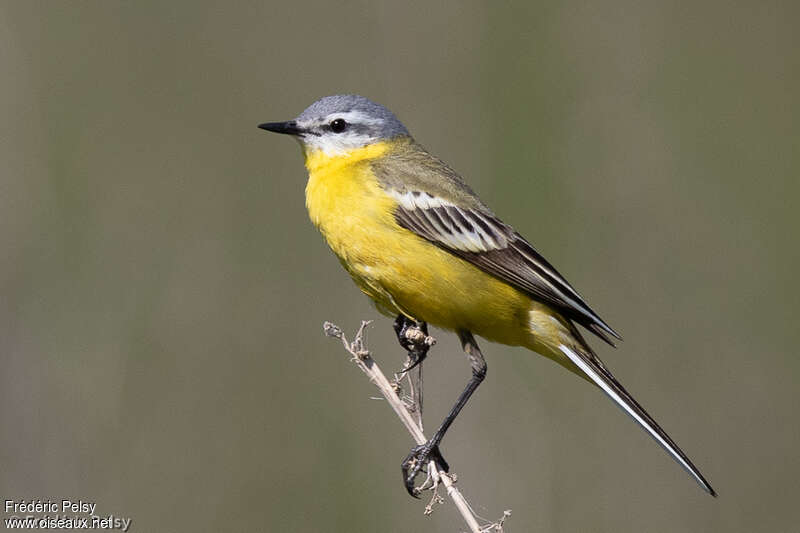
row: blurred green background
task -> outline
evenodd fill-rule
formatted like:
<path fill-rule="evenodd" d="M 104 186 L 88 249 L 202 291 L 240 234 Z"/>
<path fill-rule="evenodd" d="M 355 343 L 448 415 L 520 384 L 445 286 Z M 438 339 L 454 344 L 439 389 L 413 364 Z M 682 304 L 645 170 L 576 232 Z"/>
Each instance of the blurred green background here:
<path fill-rule="evenodd" d="M 331 319 L 352 333 L 361 318 L 377 318 L 369 343 L 384 369 L 399 368 L 403 358 L 389 327 L 349 280 L 306 217 L 303 195 L 305 173 L 296 143 L 255 129 L 259 122 L 292 118 L 320 96 L 343 92 L 361 93 L 391 108 L 425 146 L 461 172 L 495 211 L 530 239 L 626 339 L 618 351 L 594 343 L 611 368 L 696 462 L 721 495 L 714 501 L 599 392 L 550 362 L 522 350 L 484 343 L 489 377 L 445 439 L 443 449 L 478 513 L 492 519 L 512 508 L 508 531 L 795 531 L 800 517 L 800 447 L 797 303 L 800 142 L 800 11 L 796 2 L 424 3 L 4 2 L 0 3 L 0 159 L 0 429 L 0 491 L 4 498 L 81 498 L 98 503 L 98 512 L 133 517 L 132 531 L 460 531 L 465 529 L 450 503 L 427 518 L 401 487 L 399 464 L 413 442 L 335 341 L 322 337 L 321 322 Z M 437 331 L 440 341 L 426 364 L 426 426 L 437 425 L 470 374 L 454 336 Z"/>

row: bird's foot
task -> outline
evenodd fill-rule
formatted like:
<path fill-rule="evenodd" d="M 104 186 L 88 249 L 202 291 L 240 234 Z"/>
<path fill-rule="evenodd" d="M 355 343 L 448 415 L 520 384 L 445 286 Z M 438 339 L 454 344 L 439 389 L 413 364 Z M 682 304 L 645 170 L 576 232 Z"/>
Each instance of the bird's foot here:
<path fill-rule="evenodd" d="M 419 494 L 420 490 L 414 486 L 415 478 L 423 467 L 428 465 L 430 461 L 434 461 L 438 469 L 448 473 L 450 467 L 441 454 L 438 446 L 430 441 L 421 445 L 415 446 L 401 464 L 404 485 L 407 491 L 412 497 L 419 498 Z"/>
<path fill-rule="evenodd" d="M 401 374 L 407 372 L 422 363 L 427 356 L 429 349 L 436 342 L 434 338 L 428 335 L 427 326 L 425 322 L 418 323 L 399 314 L 393 325 L 396 333 L 399 344 L 407 351 L 410 363 L 399 372 Z"/>

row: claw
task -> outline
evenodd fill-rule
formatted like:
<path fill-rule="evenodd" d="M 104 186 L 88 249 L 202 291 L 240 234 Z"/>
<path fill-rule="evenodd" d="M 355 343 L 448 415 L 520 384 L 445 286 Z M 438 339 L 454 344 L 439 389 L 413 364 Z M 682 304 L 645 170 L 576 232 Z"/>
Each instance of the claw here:
<path fill-rule="evenodd" d="M 429 442 L 414 447 L 401 464 L 404 485 L 409 495 L 415 498 L 419 498 L 419 490 L 414 485 L 415 479 L 424 465 L 426 465 L 432 460 L 436 463 L 437 467 L 445 472 L 449 472 L 449 466 L 441 454 L 438 445 L 430 445 L 433 443 Z"/>

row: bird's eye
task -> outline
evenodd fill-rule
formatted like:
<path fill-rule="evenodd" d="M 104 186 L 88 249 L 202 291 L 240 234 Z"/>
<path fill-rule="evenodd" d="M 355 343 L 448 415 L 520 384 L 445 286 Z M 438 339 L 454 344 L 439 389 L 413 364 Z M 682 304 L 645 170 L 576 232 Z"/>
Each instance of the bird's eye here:
<path fill-rule="evenodd" d="M 343 132 L 346 128 L 347 124 L 344 119 L 339 118 L 334 120 L 330 124 L 331 130 L 335 133 L 339 133 Z"/>

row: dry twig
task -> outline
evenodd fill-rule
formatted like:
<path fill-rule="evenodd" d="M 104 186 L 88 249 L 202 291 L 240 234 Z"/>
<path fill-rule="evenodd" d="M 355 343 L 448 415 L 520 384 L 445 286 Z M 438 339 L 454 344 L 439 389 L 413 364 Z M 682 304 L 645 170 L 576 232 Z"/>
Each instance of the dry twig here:
<path fill-rule="evenodd" d="M 371 321 L 362 321 L 353 341 L 348 342 L 340 327 L 328 322 L 324 323 L 323 328 L 326 335 L 340 339 L 346 351 L 353 356 L 353 361 L 370 379 L 378 388 L 418 445 L 426 443 L 427 439 L 422 431 L 421 386 L 421 376 L 415 389 L 413 382 L 407 374 L 397 375 L 392 383 L 386 378 L 365 346 L 364 331 Z M 431 490 L 433 495 L 430 501 L 426 506 L 424 515 L 432 514 L 434 503 L 445 503 L 438 491 L 440 484 L 444 486 L 448 495 L 467 524 L 471 533 L 487 533 L 491 532 L 502 533 L 504 523 L 510 515 L 511 511 L 505 511 L 502 518 L 497 521 L 481 526 L 478 522 L 478 518 L 456 485 L 456 475 L 452 473 L 439 472 L 434 461 L 430 461 L 428 468 L 428 477 L 418 490 Z M 410 393 L 402 399 L 398 396 L 398 392 L 402 392 L 401 382 L 404 377 L 408 377 Z M 431 337 L 426 337 L 423 341 L 431 345 L 436 341 Z"/>

